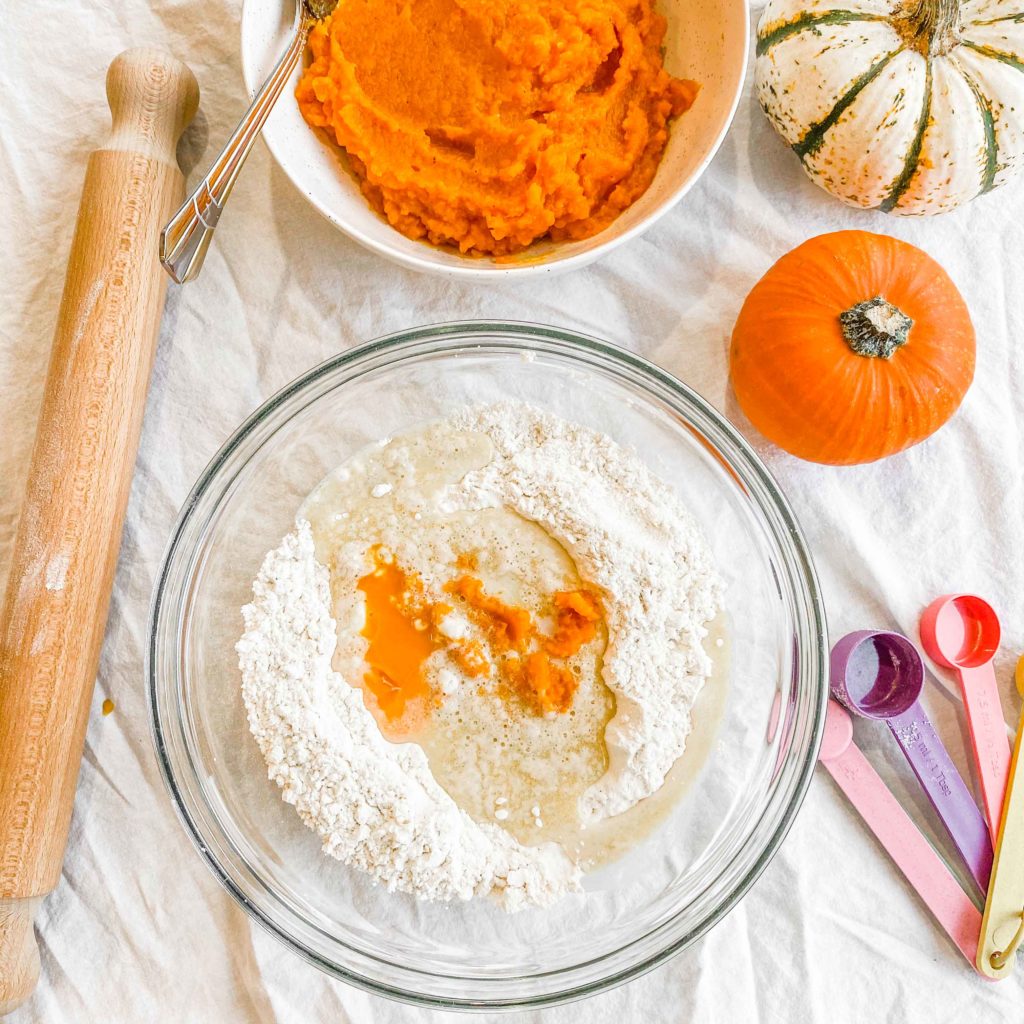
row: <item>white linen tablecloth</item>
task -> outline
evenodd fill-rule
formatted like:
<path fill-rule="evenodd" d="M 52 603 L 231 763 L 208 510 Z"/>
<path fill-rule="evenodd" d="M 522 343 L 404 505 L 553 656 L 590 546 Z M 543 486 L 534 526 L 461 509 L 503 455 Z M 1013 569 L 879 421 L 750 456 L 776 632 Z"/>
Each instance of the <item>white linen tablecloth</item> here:
<path fill-rule="evenodd" d="M 207 461 L 245 415 L 293 377 L 342 348 L 406 326 L 459 318 L 526 318 L 595 333 L 637 350 L 679 376 L 731 417 L 759 449 L 794 506 L 818 564 L 833 639 L 851 628 L 891 626 L 915 636 L 918 612 L 934 595 L 954 589 L 985 594 L 1001 613 L 1005 639 L 996 664 L 1006 719 L 1017 718 L 1012 668 L 1024 645 L 1024 292 L 1024 180 L 941 219 L 906 221 L 847 209 L 812 185 L 762 116 L 747 86 L 734 126 L 714 163 L 691 194 L 652 230 L 589 269 L 553 279 L 479 286 L 416 275 L 366 252 L 319 219 L 259 145 L 244 170 L 199 281 L 169 294 L 128 515 L 62 882 L 37 915 L 43 974 L 35 998 L 12 1018 L 17 1024 L 151 1021 L 438 1022 L 456 1017 L 391 1003 L 327 978 L 252 924 L 208 872 L 175 817 L 154 760 L 142 676 L 148 604 L 158 563 L 180 504 Z M 750 894 L 706 939 L 643 979 L 584 1003 L 506 1019 L 601 1022 L 1024 1021 L 1024 971 L 996 986 L 973 975 L 828 777 L 819 768 L 793 832 Z M 739 413 L 727 387 L 727 338 L 745 293 L 777 257 L 812 234 L 844 227 L 878 229 L 919 244 L 945 265 L 971 305 L 979 339 L 977 378 L 958 416 L 928 443 L 876 465 L 838 470 L 804 464 L 765 445 Z M 129 45 L 160 44 L 191 64 L 203 88 L 202 108 L 181 149 L 194 181 L 247 105 L 238 64 L 238 0 L 7 0 L 0 39 L 0 176 L 4 229 L 0 271 L 0 574 L 6 575 L 86 156 L 103 139 L 108 121 L 102 82 L 109 60 Z M 857 723 L 857 739 L 922 822 L 933 828 L 906 768 L 880 726 Z M 926 697 L 939 731 L 965 772 L 965 727 L 954 702 L 930 685 Z M 99 712 L 107 696 L 117 704 L 108 717 Z"/>

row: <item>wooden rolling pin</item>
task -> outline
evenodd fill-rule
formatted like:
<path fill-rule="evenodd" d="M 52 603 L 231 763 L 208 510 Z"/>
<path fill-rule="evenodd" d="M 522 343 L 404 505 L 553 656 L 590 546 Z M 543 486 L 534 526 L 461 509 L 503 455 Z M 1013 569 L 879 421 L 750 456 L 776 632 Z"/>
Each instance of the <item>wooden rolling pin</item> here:
<path fill-rule="evenodd" d="M 181 202 L 185 185 L 174 154 L 180 135 L 198 107 L 198 85 L 187 67 L 159 50 L 133 49 L 118 56 L 109 67 L 106 84 L 113 125 L 108 143 L 90 156 L 71 250 L 24 501 L 0 621 L 0 1016 L 30 996 L 38 976 L 39 960 L 32 920 L 35 908 L 59 881 L 125 512 L 168 279 L 158 263 L 158 238 L 162 225 Z"/>

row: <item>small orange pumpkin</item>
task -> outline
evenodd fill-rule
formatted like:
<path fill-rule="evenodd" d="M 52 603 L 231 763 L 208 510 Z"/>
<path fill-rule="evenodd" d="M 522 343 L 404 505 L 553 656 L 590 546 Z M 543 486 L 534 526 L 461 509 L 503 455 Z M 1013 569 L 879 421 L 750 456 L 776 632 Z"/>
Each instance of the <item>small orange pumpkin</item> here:
<path fill-rule="evenodd" d="M 731 338 L 730 373 L 738 402 L 755 427 L 783 449 L 806 460 L 829 464 L 870 463 L 926 439 L 954 414 L 974 377 L 976 337 L 965 302 L 946 272 L 923 251 L 901 240 L 862 231 L 842 231 L 811 238 L 781 258 L 752 289 L 742 308 Z"/>

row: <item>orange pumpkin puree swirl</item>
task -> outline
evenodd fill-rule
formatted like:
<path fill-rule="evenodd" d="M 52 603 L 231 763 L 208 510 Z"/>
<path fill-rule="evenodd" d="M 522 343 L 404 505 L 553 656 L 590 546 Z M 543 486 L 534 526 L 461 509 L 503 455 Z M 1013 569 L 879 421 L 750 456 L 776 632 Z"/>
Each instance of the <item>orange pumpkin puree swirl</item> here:
<path fill-rule="evenodd" d="M 691 107 L 699 88 L 694 82 L 672 78 L 663 66 L 662 47 L 667 22 L 646 0 L 343 0 L 331 15 L 313 28 L 309 37 L 310 61 L 295 92 L 300 110 L 309 125 L 326 130 L 346 152 L 366 198 L 401 234 L 470 253 L 504 255 L 518 251 L 540 238 L 581 239 L 599 232 L 642 195 L 653 179 L 667 142 L 669 120 Z"/>
<path fill-rule="evenodd" d="M 519 699 L 533 714 L 564 713 L 570 708 L 580 680 L 565 662 L 596 636 L 603 615 L 598 595 L 588 590 L 553 592 L 549 601 L 555 613 L 555 628 L 551 636 L 540 633 L 529 610 L 511 605 L 486 592 L 479 577 L 464 573 L 444 586 L 482 633 L 483 639 L 450 639 L 440 630 L 444 619 L 454 610 L 451 604 L 428 600 L 420 577 L 401 568 L 378 547 L 371 549 L 375 569 L 358 580 L 357 587 L 365 596 L 366 616 L 362 634 L 367 640 L 365 686 L 387 721 L 402 719 L 412 701 L 424 706 L 436 698 L 424 674 L 425 661 L 437 650 L 446 649 L 453 662 L 470 677 L 491 677 L 493 664 L 498 678 L 498 692 Z M 459 560 L 460 567 L 476 566 L 471 560 Z"/>

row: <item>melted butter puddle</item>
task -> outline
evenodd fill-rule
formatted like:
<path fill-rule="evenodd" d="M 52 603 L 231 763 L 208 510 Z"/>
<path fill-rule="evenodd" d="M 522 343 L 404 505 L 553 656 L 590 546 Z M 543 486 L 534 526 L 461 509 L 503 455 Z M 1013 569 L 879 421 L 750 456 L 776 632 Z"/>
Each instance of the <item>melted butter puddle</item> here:
<path fill-rule="evenodd" d="M 703 645 L 712 662 L 712 671 L 697 697 L 691 710 L 692 728 L 683 753 L 672 766 L 658 790 L 626 811 L 558 839 L 584 870 L 591 871 L 615 861 L 637 846 L 667 820 L 694 783 L 708 758 L 725 713 L 727 698 L 730 648 L 725 614 L 721 613 L 707 625 L 708 631 Z"/>
<path fill-rule="evenodd" d="M 709 624 L 705 645 L 714 666 L 692 709 L 692 729 L 684 749 L 658 790 L 623 813 L 588 826 L 582 825 L 577 810 L 579 796 L 603 776 L 609 764 L 603 729 L 614 714 L 614 697 L 600 681 L 560 722 L 502 720 L 501 709 L 476 702 L 435 715 L 415 739 L 425 751 L 433 774 L 458 804 L 478 822 L 500 824 L 526 846 L 557 841 L 587 872 L 610 863 L 634 849 L 667 819 L 694 782 L 709 755 L 726 707 L 729 650 L 723 615 Z"/>

